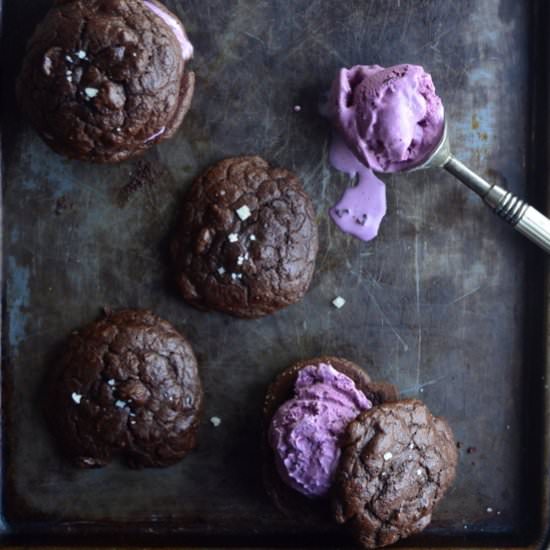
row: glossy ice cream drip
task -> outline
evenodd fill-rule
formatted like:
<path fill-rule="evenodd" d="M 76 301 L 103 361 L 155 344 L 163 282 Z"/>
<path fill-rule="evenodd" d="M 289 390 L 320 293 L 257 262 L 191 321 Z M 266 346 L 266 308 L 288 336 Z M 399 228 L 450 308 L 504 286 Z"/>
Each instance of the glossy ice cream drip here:
<path fill-rule="evenodd" d="M 276 467 L 283 481 L 292 488 L 309 497 L 319 497 L 325 495 L 330 488 L 340 457 L 339 439 L 349 423 L 363 411 L 371 408 L 372 404 L 349 377 L 338 371 L 328 364 L 321 363 L 315 366 L 308 366 L 299 371 L 294 390 L 294 397 L 282 405 L 274 415 L 269 432 L 269 442 L 275 454 Z"/>
<path fill-rule="evenodd" d="M 363 240 L 368 241 L 376 237 L 382 220 L 386 213 L 386 188 L 383 182 L 375 176 L 373 172 L 362 164 L 355 156 L 339 135 L 334 135 L 330 151 L 330 161 L 333 167 L 347 174 L 352 178 L 358 177 L 356 185 L 347 189 L 342 196 L 337 204 L 329 210 L 330 216 L 341 230 Z"/>
<path fill-rule="evenodd" d="M 441 100 L 436 94 L 431 77 L 422 67 L 413 65 L 399 65 L 388 68 L 372 65 L 341 69 L 332 87 L 329 100 L 328 113 L 336 132 L 331 151 L 331 161 L 334 167 L 351 175 L 357 174 L 360 178 L 357 187 L 348 190 L 337 205 L 330 210 L 332 218 L 342 230 L 366 241 L 375 237 L 385 212 L 385 193 L 384 184 L 374 176 L 373 171 L 388 173 L 410 169 L 424 162 L 440 141 L 444 127 L 444 112 Z"/>

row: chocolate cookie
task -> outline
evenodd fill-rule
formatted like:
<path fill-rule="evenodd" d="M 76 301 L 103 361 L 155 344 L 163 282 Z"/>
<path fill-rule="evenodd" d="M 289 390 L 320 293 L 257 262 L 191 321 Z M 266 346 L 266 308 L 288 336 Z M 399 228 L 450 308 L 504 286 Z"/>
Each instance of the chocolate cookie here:
<path fill-rule="evenodd" d="M 194 73 L 185 70 L 186 62 L 192 57 L 193 49 L 178 18 L 155 0 L 57 0 L 30 40 L 17 87 L 17 94 L 21 106 L 33 125 L 49 146 L 57 152 L 71 158 L 101 163 L 118 162 L 143 152 L 154 144 L 169 138 L 176 132 L 190 106 L 194 88 Z"/>
<path fill-rule="evenodd" d="M 354 363 L 345 359 L 327 356 L 301 361 L 288 368 L 278 375 L 267 390 L 263 408 L 263 424 L 262 443 L 263 475 L 265 488 L 275 505 L 281 512 L 290 517 L 298 517 L 305 521 L 315 522 L 329 520 L 331 511 L 328 499 L 311 499 L 297 492 L 283 482 L 276 468 L 274 452 L 269 444 L 268 433 L 273 417 L 281 405 L 293 397 L 294 388 L 299 371 L 304 368 L 311 365 L 328 364 L 353 380 L 357 388 L 361 390 L 373 405 L 394 401 L 398 398 L 397 391 L 393 385 L 385 383 L 373 383 L 367 373 Z"/>
<path fill-rule="evenodd" d="M 274 312 L 302 299 L 311 282 L 318 246 L 318 235 L 313 207 L 296 176 L 287 170 L 275 168 L 259 157 L 240 157 L 223 160 L 209 169 L 194 182 L 186 198 L 178 230 L 172 244 L 172 253 L 178 287 L 184 299 L 190 304 L 202 310 L 217 310 L 244 318 L 257 318 Z"/>
<path fill-rule="evenodd" d="M 167 322 L 148 311 L 136 310 L 120 310 L 70 335 L 59 361 L 60 369 L 52 383 L 50 410 L 52 425 L 66 453 L 77 466 L 84 468 L 106 466 L 115 455 L 120 454 L 131 467 L 159 467 L 174 464 L 195 447 L 203 396 L 196 360 L 189 342 Z"/>
<path fill-rule="evenodd" d="M 457 450 L 451 429 L 444 420 L 433 416 L 422 402 L 415 400 L 405 400 L 380 405 L 363 413 L 349 425 L 344 442 L 339 471 L 335 483 L 335 496 L 336 518 L 339 523 L 349 523 L 363 547 L 372 548 L 389 545 L 422 530 L 430 523 L 432 511 L 454 480 L 457 461 Z"/>

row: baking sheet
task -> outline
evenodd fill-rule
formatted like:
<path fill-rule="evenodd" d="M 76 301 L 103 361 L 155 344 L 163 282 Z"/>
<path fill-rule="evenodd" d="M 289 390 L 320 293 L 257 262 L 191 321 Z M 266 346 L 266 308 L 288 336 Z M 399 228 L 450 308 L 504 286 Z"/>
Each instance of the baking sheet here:
<path fill-rule="evenodd" d="M 455 154 L 481 174 L 525 197 L 528 192 L 531 129 L 530 118 L 535 82 L 531 68 L 537 4 L 512 0 L 390 0 L 335 2 L 327 0 L 186 0 L 165 2 L 183 19 L 196 50 L 197 91 L 191 111 L 177 136 L 136 161 L 103 168 L 65 160 L 49 151 L 16 110 L 12 87 L 26 39 L 49 5 L 49 0 L 4 0 L 3 68 L 4 311 L 3 344 L 4 450 L 3 511 L 7 532 L 44 542 L 54 536 L 120 536 L 199 545 L 218 541 L 259 545 L 269 541 L 331 546 L 341 542 L 331 526 L 302 524 L 281 518 L 262 492 L 259 463 L 259 415 L 265 386 L 277 372 L 296 360 L 323 354 L 341 355 L 362 364 L 374 378 L 394 382 L 406 397 L 418 397 L 450 421 L 460 446 L 460 466 L 456 484 L 440 507 L 429 530 L 410 544 L 531 544 L 538 538 L 542 519 L 542 425 L 534 416 L 546 398 L 541 359 L 542 334 L 529 323 L 542 319 L 544 301 L 535 293 L 542 288 L 542 260 L 530 245 L 484 208 L 476 197 L 445 173 L 428 172 L 388 178 L 388 212 L 378 239 L 367 245 L 337 232 L 325 213 L 348 183 L 327 164 L 329 128 L 318 112 L 318 100 L 339 67 L 362 63 L 419 63 L 430 72 L 445 103 Z M 79 472 L 62 461 L 43 421 L 43 385 L 58 346 L 70 331 L 94 319 L 104 307 L 148 307 L 169 320 L 190 337 L 199 358 L 207 397 L 199 450 L 171 469 L 134 472 L 116 464 L 101 470 Z M 298 173 L 316 205 L 322 246 L 312 288 L 302 303 L 258 322 L 196 312 L 180 301 L 168 277 L 166 247 L 183 194 L 193 178 L 211 163 L 228 156 L 254 153 Z M 330 303 L 339 294 L 348 302 L 339 312 Z M 208 420 L 214 415 L 223 420 L 217 429 Z"/>

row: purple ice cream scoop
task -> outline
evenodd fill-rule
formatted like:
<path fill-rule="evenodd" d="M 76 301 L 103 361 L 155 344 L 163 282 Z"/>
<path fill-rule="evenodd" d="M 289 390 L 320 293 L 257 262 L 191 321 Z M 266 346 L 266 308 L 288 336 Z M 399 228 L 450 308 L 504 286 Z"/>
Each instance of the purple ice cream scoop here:
<path fill-rule="evenodd" d="M 339 441 L 348 424 L 363 411 L 371 408 L 372 404 L 351 379 L 328 364 L 322 363 L 315 366 L 307 366 L 299 371 L 295 385 L 293 398 L 283 404 L 276 412 L 271 423 L 268 436 L 270 445 L 274 451 L 277 470 L 283 481 L 292 488 L 309 497 L 322 497 L 329 491 L 341 454 Z"/>
<path fill-rule="evenodd" d="M 444 111 L 441 99 L 437 96 L 431 76 L 421 66 L 401 64 L 386 69 L 377 65 L 355 66 L 350 69 L 341 69 L 332 87 L 330 99 L 330 115 L 334 126 L 362 164 L 377 172 L 388 173 L 410 169 L 424 162 L 440 141 L 444 131 Z"/>
<path fill-rule="evenodd" d="M 329 210 L 331 217 L 341 230 L 366 241 L 375 237 L 386 211 L 386 192 L 384 184 L 374 175 L 374 171 L 388 173 L 410 169 L 423 163 L 439 143 L 444 132 L 444 110 L 441 100 L 437 95 L 430 75 L 421 66 L 404 64 L 388 68 L 384 68 L 377 65 L 355 66 L 350 69 L 341 69 L 331 88 L 327 112 L 335 128 L 329 159 L 335 168 L 346 173 L 351 177 L 358 177 L 357 185 L 346 190 L 339 202 Z"/>

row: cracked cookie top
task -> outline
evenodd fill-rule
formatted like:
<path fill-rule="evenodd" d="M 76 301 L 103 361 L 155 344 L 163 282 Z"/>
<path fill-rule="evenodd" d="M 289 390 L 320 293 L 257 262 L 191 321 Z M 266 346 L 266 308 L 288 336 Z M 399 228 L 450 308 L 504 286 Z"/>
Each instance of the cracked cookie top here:
<path fill-rule="evenodd" d="M 58 0 L 31 37 L 17 86 L 17 94 L 21 106 L 33 125 L 49 146 L 57 152 L 70 158 L 101 163 L 118 162 L 143 152 L 153 144 L 171 137 L 178 128 L 190 106 L 194 88 L 194 74 L 185 70 L 185 65 L 192 53 L 192 47 L 178 18 L 155 0 Z"/>
<path fill-rule="evenodd" d="M 52 381 L 51 422 L 65 451 L 75 464 L 83 468 L 105 466 L 116 455 L 121 455 L 130 467 L 167 466 L 178 461 L 195 446 L 203 395 L 196 359 L 188 341 L 167 322 L 147 310 L 122 310 L 108 315 L 104 318 L 71 335 L 59 360 L 59 370 Z"/>
<path fill-rule="evenodd" d="M 454 480 L 457 461 L 457 450 L 451 429 L 443 419 L 433 416 L 425 405 L 417 400 L 404 400 L 379 405 L 363 413 L 349 425 L 342 444 L 343 450 L 339 471 L 335 483 L 335 497 L 336 518 L 339 523 L 349 523 L 363 547 L 374 548 L 391 544 L 422 530 L 430 523 L 432 511 Z"/>
<path fill-rule="evenodd" d="M 313 275 L 318 246 L 318 235 L 312 203 L 295 175 L 287 170 L 272 167 L 259 156 L 226 159 L 211 167 L 194 182 L 186 198 L 177 232 L 172 243 L 172 253 L 178 287 L 184 299 L 193 306 L 206 310 L 213 309 L 244 318 L 256 318 L 273 312 L 301 300 L 309 287 Z"/>

